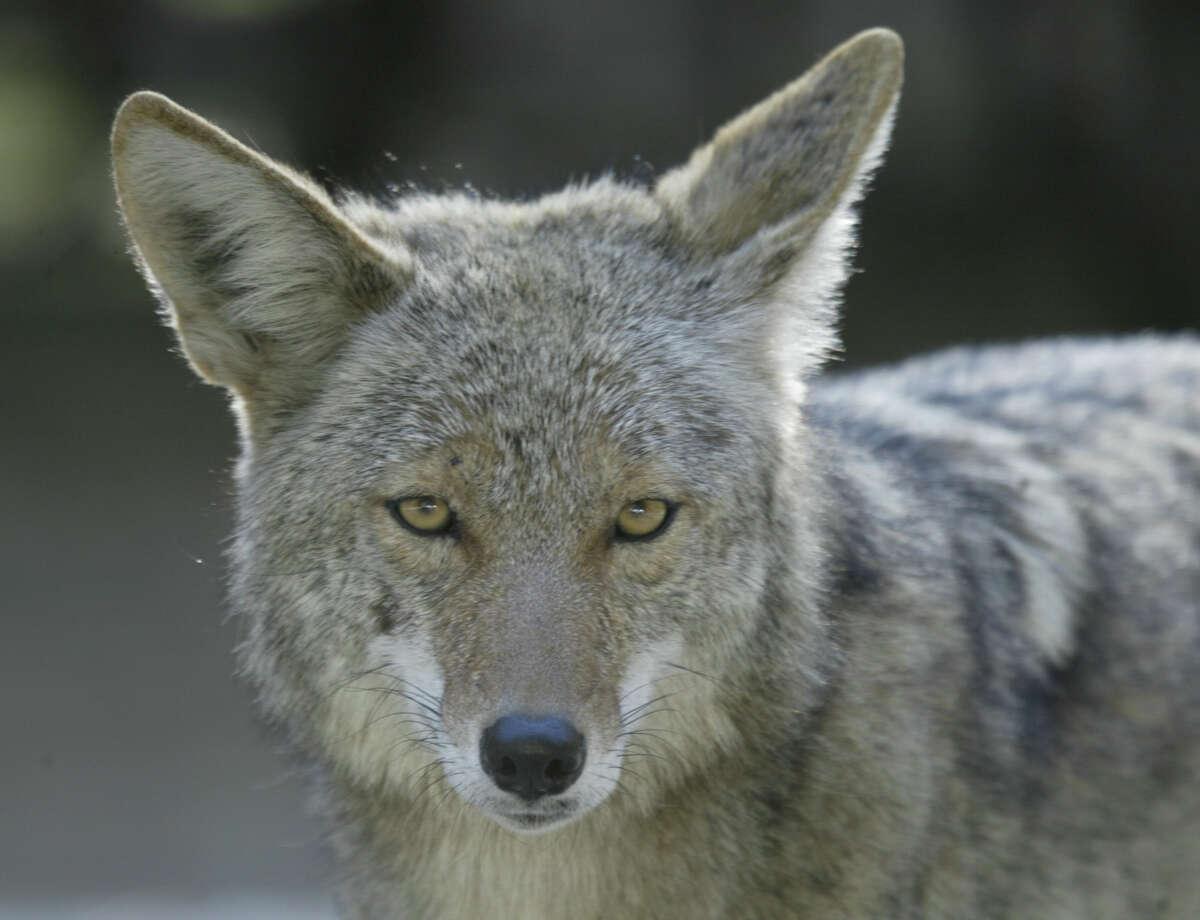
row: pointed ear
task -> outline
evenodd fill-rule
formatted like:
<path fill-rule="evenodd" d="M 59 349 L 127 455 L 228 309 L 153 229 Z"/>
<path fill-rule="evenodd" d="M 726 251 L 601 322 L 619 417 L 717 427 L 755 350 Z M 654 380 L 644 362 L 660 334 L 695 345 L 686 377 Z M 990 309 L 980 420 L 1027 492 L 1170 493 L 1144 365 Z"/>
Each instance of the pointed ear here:
<path fill-rule="evenodd" d="M 247 148 L 211 124 L 156 93 L 140 92 L 128 98 L 118 112 L 111 137 L 117 198 L 147 282 L 159 295 L 192 367 L 206 380 L 227 387 L 243 399 L 250 414 L 275 412 L 296 405 L 310 395 L 315 368 L 340 346 L 353 320 L 380 306 L 412 273 L 411 257 L 405 249 L 373 240 L 353 225 L 315 183 Z"/>
<path fill-rule="evenodd" d="M 902 78 L 903 47 L 899 37 L 889 30 L 875 29 L 857 35 L 824 58 L 805 75 L 722 127 L 710 144 L 697 150 L 687 164 L 662 176 L 655 192 L 682 241 L 703 257 L 718 259 L 737 253 L 740 270 L 755 272 L 752 282 L 766 286 L 779 279 L 815 243 L 822 228 L 834 222 L 845 227 L 824 243 L 840 261 L 850 240 L 852 220 L 835 220 L 848 215 L 865 179 L 882 155 Z"/>

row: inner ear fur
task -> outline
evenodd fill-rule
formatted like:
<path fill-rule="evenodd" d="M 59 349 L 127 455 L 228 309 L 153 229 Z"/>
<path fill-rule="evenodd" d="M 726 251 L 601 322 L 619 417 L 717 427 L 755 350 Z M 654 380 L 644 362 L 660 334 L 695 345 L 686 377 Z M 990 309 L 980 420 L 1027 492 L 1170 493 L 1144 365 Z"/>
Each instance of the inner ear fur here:
<path fill-rule="evenodd" d="M 315 368 L 340 345 L 354 319 L 380 307 L 412 273 L 411 255 L 403 248 L 374 241 L 350 223 L 324 191 L 309 179 L 253 151 L 207 121 L 154 92 L 139 92 L 126 99 L 117 114 L 111 138 L 117 200 L 145 277 L 160 298 L 189 361 L 204 379 L 231 389 L 253 409 L 274 411 L 305 399 Z"/>
<path fill-rule="evenodd" d="M 885 29 L 875 29 L 859 34 L 834 50 L 803 76 L 723 126 L 710 143 L 694 152 L 688 163 L 664 175 L 654 191 L 684 243 L 710 257 L 720 257 L 750 243 L 778 270 L 800 254 L 839 207 L 854 203 L 865 175 L 875 166 L 886 142 L 890 119 L 902 82 L 903 46 L 897 34 Z"/>

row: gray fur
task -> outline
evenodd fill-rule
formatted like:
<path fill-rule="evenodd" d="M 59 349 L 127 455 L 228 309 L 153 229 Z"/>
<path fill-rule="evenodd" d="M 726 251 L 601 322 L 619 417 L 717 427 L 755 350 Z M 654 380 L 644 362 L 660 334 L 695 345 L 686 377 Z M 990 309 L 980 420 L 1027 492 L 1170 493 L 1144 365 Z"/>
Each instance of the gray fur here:
<path fill-rule="evenodd" d="M 199 373 L 230 390 L 243 428 L 232 597 L 247 633 L 238 655 L 267 715 L 318 768 L 344 878 L 342 902 L 349 917 L 928 918 L 1192 919 L 1200 908 L 1200 342 L 1186 335 L 955 351 L 860 375 L 822 377 L 859 194 L 883 149 L 899 89 L 902 48 L 894 34 L 877 29 L 850 40 L 798 81 L 736 120 L 649 192 L 607 178 L 523 204 L 456 195 L 337 200 L 161 97 L 139 93 L 124 104 L 113 132 L 118 196 L 140 261 Z M 576 787 L 520 810 L 485 778 L 477 763 L 481 729 L 508 711 L 563 713 L 587 736 L 589 759 Z M 388 500 L 427 493 L 444 497 L 459 515 L 454 536 L 416 537 L 390 516 Z M 650 542 L 616 542 L 612 524 L 623 504 L 649 496 L 679 503 L 670 527 Z"/>

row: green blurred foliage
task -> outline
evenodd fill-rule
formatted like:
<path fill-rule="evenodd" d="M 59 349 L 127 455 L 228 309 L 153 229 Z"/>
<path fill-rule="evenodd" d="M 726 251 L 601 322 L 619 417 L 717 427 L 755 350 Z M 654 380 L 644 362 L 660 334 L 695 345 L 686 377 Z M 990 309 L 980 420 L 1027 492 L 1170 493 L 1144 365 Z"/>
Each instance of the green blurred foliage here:
<path fill-rule="evenodd" d="M 269 20 L 288 14 L 294 14 L 317 4 L 321 0 L 159 0 L 159 5 L 169 12 L 198 21 L 206 20 L 223 23 L 236 23 L 257 20 Z"/>
<path fill-rule="evenodd" d="M 43 242 L 43 235 L 80 216 L 81 207 L 86 215 L 94 215 L 100 201 L 87 199 L 86 179 L 103 178 L 105 168 L 96 162 L 89 135 L 97 126 L 90 112 L 86 88 L 69 79 L 61 67 L 60 54 L 47 30 L 36 22 L 6 23 L 0 34 L 0 162 L 0 175 L 8 178 L 0 184 L 0 247 L 9 252 L 35 252 Z"/>

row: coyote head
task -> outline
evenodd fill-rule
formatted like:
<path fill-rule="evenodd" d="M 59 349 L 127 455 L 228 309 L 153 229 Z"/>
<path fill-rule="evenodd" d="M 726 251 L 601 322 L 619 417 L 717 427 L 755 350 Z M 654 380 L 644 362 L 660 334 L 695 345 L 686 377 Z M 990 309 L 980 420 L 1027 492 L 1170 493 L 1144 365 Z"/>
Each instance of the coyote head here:
<path fill-rule="evenodd" d="M 835 343 L 833 303 L 845 278 L 855 199 L 884 146 L 901 78 L 902 45 L 892 33 L 876 29 L 838 48 L 803 77 L 737 118 L 650 190 L 606 179 L 520 204 L 466 194 L 405 196 L 385 203 L 348 195 L 333 199 L 307 178 L 255 152 L 162 96 L 139 92 L 122 105 L 112 134 L 117 194 L 141 266 L 195 371 L 229 391 L 242 434 L 232 598 L 247 627 L 240 657 L 268 712 L 343 782 L 415 808 L 474 807 L 510 830 L 547 830 L 603 806 L 649 808 L 669 785 L 765 729 L 729 716 L 784 668 L 818 692 L 827 643 L 815 574 L 799 585 L 793 571 L 820 572 L 819 504 L 803 501 L 806 449 L 799 413 L 804 381 Z M 782 665 L 766 652 L 781 641 L 804 653 Z"/>

